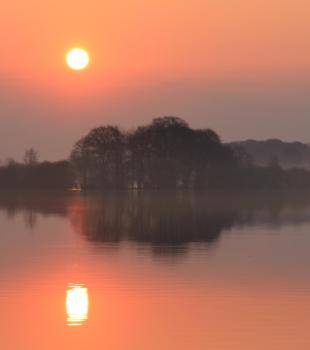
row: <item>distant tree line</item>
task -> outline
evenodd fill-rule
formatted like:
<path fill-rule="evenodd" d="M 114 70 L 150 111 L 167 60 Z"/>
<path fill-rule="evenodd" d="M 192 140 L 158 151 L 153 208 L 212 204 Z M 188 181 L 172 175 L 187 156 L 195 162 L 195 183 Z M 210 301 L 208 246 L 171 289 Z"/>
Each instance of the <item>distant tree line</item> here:
<path fill-rule="evenodd" d="M 230 143 L 231 147 L 240 146 L 252 157 L 255 164 L 261 166 L 268 166 L 272 158 L 277 158 L 280 166 L 285 169 L 296 168 L 304 168 L 310 171 L 310 145 L 305 143 L 297 142 L 290 142 L 284 141 L 277 139 L 269 139 L 265 140 L 248 140 Z"/>
<path fill-rule="evenodd" d="M 69 160 L 53 162 L 39 162 L 37 153 L 34 149 L 30 149 L 25 152 L 22 164 L 10 159 L 0 167 L 0 189 L 32 189 L 61 190 L 72 188 L 80 188 L 84 190 L 96 190 L 100 191 L 133 189 L 140 190 L 182 189 L 203 190 L 216 189 L 227 190 L 265 190 L 310 189 L 310 170 L 295 168 L 285 170 L 280 167 L 277 158 L 272 158 L 269 164 L 262 166 L 255 165 L 248 153 L 239 145 L 231 145 L 222 143 L 219 136 L 212 129 L 193 129 L 182 119 L 175 117 L 164 117 L 154 119 L 150 124 L 138 127 L 130 132 L 125 132 L 116 126 L 101 126 L 92 130 L 78 141 L 74 146 Z"/>
<path fill-rule="evenodd" d="M 0 167 L 0 190 L 21 189 L 29 189 L 38 190 L 42 189 L 51 190 L 62 190 L 70 188 L 74 182 L 74 175 L 72 167 L 69 161 L 63 160 L 65 161 L 47 162 L 49 161 L 39 162 L 37 152 L 31 148 L 25 152 L 23 159 L 23 163 L 17 162 L 13 159 L 8 159 L 6 163 Z"/>

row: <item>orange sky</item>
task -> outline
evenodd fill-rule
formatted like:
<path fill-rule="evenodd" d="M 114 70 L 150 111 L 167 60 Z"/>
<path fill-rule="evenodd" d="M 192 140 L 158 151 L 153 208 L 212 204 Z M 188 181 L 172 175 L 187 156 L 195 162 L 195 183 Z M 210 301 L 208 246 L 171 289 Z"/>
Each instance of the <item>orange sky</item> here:
<path fill-rule="evenodd" d="M 212 126 L 226 139 L 278 137 L 305 140 L 307 136 L 303 130 L 310 126 L 307 116 L 309 111 L 308 99 L 300 100 L 309 90 L 310 51 L 308 42 L 310 30 L 310 24 L 308 20 L 309 4 L 306 0 L 254 0 L 250 1 L 238 0 L 164 0 L 100 1 L 62 0 L 12 0 L 2 4 L 0 19 L 1 64 L 0 69 L 0 113 L 3 123 L 3 130 L 0 156 L 19 155 L 25 147 L 36 146 L 47 157 L 61 157 L 67 155 L 73 142 L 90 128 L 101 123 L 118 123 L 125 127 L 130 127 L 149 120 L 160 115 L 171 114 L 185 118 L 195 126 Z M 65 65 L 64 56 L 69 48 L 77 45 L 83 46 L 89 50 L 92 62 L 88 70 L 82 73 L 71 72 Z M 42 142 L 41 136 L 61 128 L 59 149 L 55 150 Z M 18 134 L 24 125 L 39 125 L 40 133 Z M 18 143 L 13 144 L 5 135 L 12 134 L 20 135 Z M 283 112 L 285 121 L 281 131 L 276 125 L 278 118 Z M 300 118 L 301 128 L 297 130 L 293 119 Z M 270 120 L 271 129 L 264 126 Z M 239 125 L 232 129 L 232 124 Z M 287 105 L 282 106 L 283 99 Z"/>

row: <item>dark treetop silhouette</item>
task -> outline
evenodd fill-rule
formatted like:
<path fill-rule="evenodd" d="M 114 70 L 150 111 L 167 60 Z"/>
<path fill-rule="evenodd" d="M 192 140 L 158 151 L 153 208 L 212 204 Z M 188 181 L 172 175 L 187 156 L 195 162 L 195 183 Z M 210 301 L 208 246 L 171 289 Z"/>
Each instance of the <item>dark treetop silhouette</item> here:
<path fill-rule="evenodd" d="M 77 142 L 71 156 L 71 160 L 83 188 L 102 188 L 106 189 L 117 188 L 160 189 L 216 187 L 228 182 L 224 178 L 228 170 L 234 168 L 237 163 L 231 148 L 222 144 L 217 134 L 210 129 L 202 130 L 192 130 L 184 120 L 174 117 L 155 118 L 150 125 L 139 127 L 131 133 L 122 133 L 117 127 L 107 126 L 94 129 L 87 135 Z"/>

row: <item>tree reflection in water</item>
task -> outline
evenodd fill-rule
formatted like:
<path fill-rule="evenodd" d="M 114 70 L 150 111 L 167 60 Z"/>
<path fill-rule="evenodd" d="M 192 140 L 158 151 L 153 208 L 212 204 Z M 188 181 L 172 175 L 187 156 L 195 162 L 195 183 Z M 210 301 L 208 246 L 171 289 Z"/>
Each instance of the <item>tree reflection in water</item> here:
<path fill-rule="evenodd" d="M 247 195 L 243 196 L 237 195 L 220 194 L 198 195 L 188 193 L 150 194 L 141 193 L 134 195 L 114 195 L 102 197 L 77 197 L 70 210 L 70 219 L 75 230 L 92 242 L 115 243 L 125 240 L 138 242 L 150 245 L 155 254 L 181 254 L 185 252 L 188 244 L 194 242 L 206 243 L 209 247 L 217 242 L 221 234 L 236 225 L 240 226 L 261 224 L 272 225 L 296 224 L 310 220 L 309 210 L 310 201 L 292 196 L 284 198 L 280 195 L 275 196 Z"/>
<path fill-rule="evenodd" d="M 261 224 L 274 226 L 278 226 L 290 224 L 295 225 L 310 221 L 310 200 L 303 193 L 284 195 L 279 193 L 275 194 L 266 194 L 252 193 L 248 194 L 222 193 L 197 194 L 189 192 L 164 192 L 142 193 L 118 193 L 101 196 L 97 195 L 47 194 L 38 193 L 18 194 L 9 193 L 0 197 L 0 210 L 5 211 L 10 218 L 18 214 L 22 214 L 28 227 L 36 226 L 36 219 L 38 215 L 48 216 L 53 215 L 67 217 L 77 233 L 94 243 L 117 243 L 124 240 L 132 241 L 150 245 L 155 254 L 184 254 L 189 243 L 198 242 L 211 246 L 218 241 L 220 235 L 236 225 L 240 226 Z"/>

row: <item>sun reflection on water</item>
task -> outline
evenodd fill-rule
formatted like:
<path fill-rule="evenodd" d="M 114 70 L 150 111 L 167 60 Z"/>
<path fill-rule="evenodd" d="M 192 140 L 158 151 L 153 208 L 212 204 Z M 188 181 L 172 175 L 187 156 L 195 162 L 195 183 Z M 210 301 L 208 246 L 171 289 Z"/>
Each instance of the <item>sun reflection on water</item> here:
<path fill-rule="evenodd" d="M 79 326 L 83 325 L 88 318 L 89 304 L 88 288 L 83 285 L 79 284 L 69 284 L 66 295 L 66 301 L 67 323 L 68 326 Z"/>

